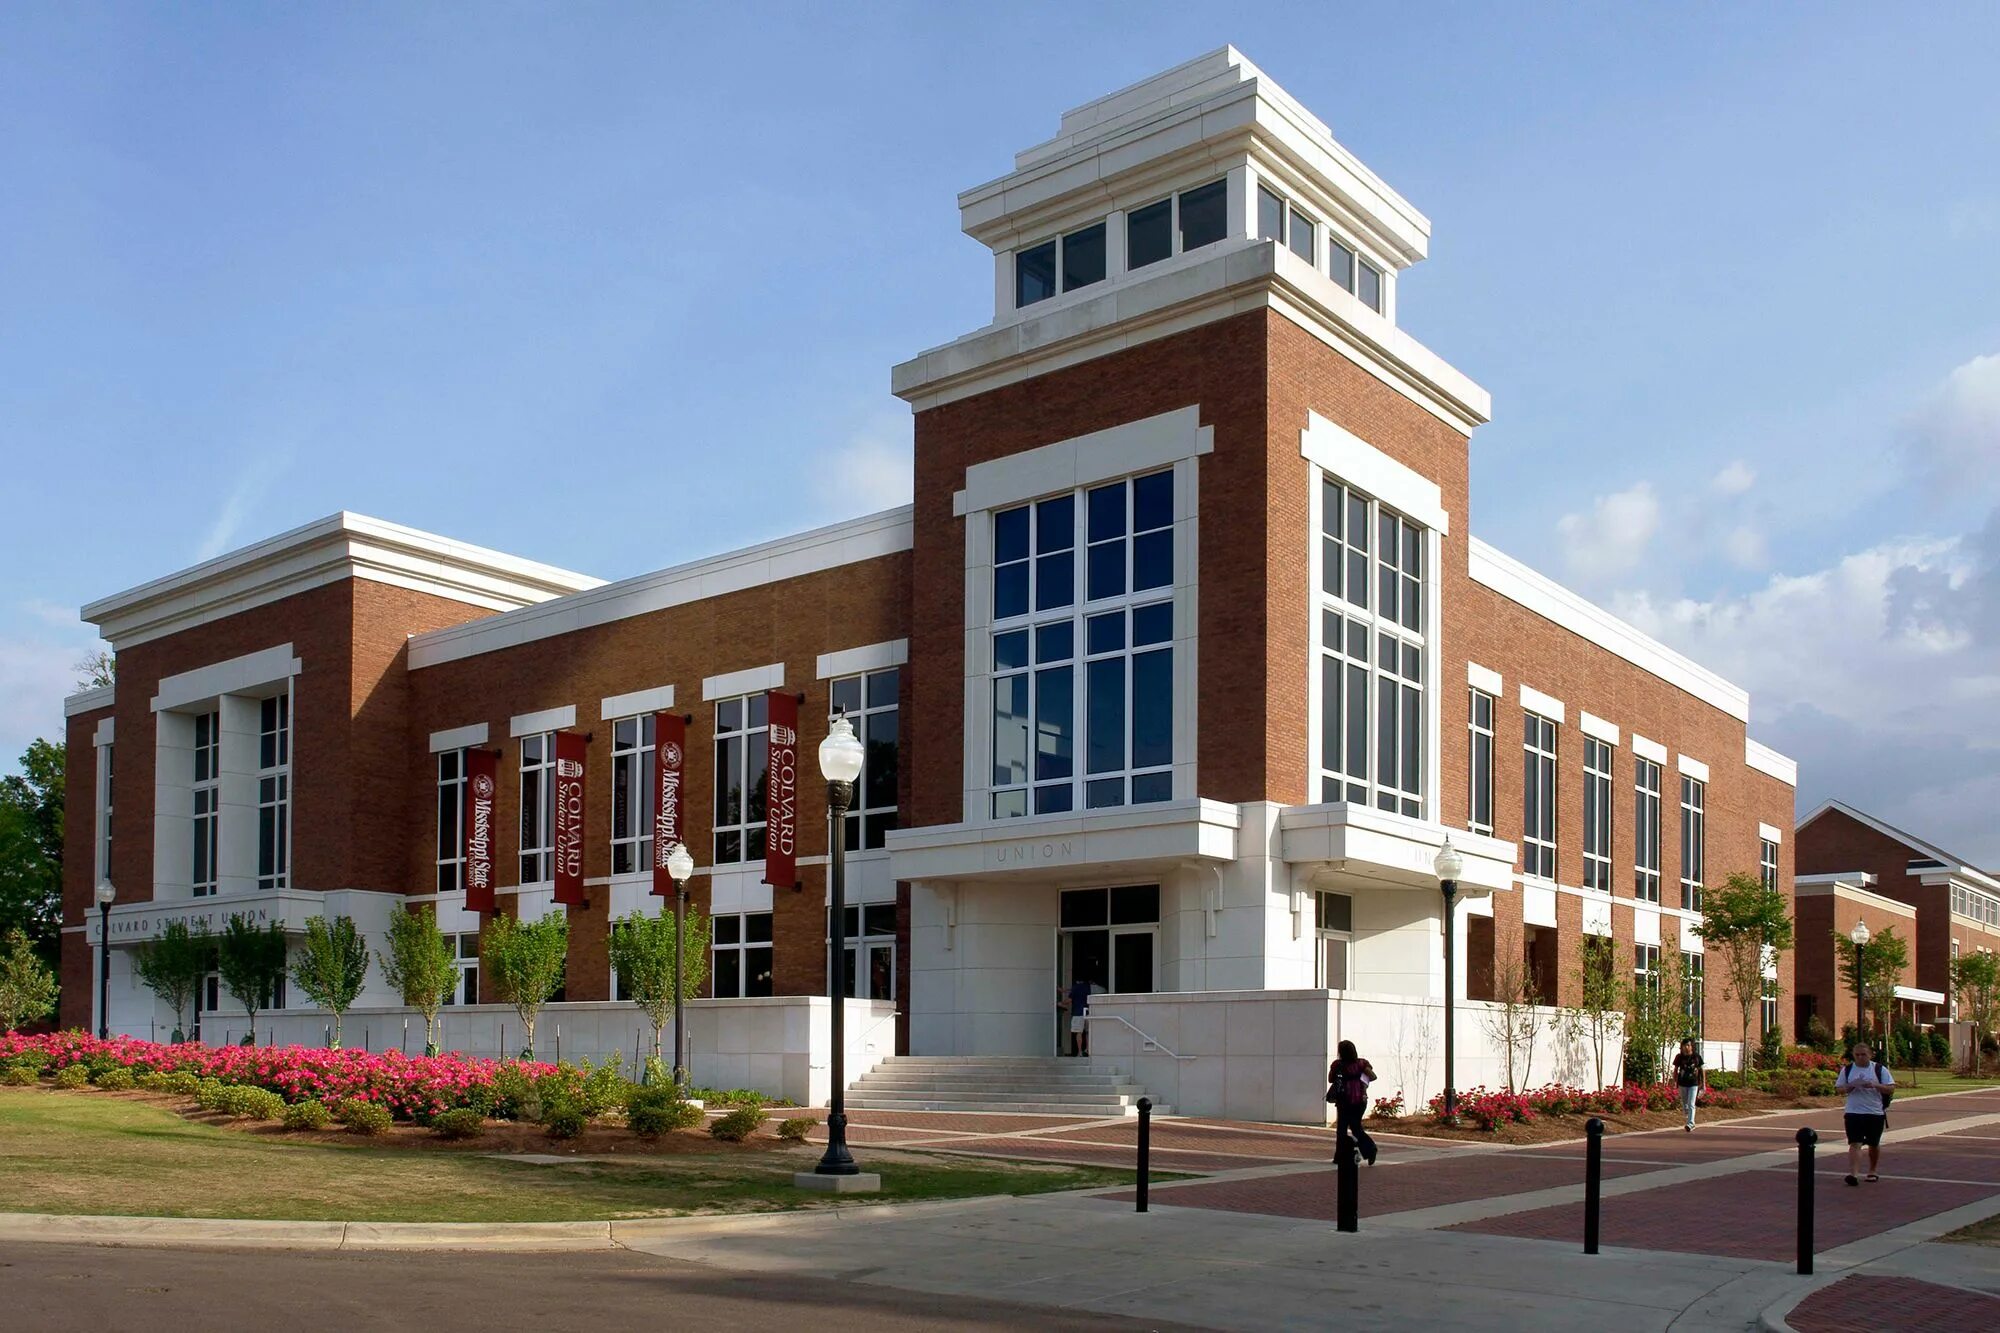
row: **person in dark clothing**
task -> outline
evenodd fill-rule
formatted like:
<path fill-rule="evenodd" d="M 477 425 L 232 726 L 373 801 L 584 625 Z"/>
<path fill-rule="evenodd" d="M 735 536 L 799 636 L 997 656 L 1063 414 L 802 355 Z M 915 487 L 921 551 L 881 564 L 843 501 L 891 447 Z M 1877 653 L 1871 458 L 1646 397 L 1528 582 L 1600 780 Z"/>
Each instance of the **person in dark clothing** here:
<path fill-rule="evenodd" d="M 1684 1115 L 1684 1129 L 1690 1133 L 1695 1126 L 1697 1105 L 1705 1082 L 1704 1063 L 1693 1039 L 1684 1039 L 1673 1063 L 1674 1073 Z"/>
<path fill-rule="evenodd" d="M 1330 1065 L 1328 1073 L 1329 1087 L 1326 1100 L 1335 1107 L 1337 1131 L 1337 1162 L 1339 1149 L 1351 1140 L 1371 1167 L 1376 1162 L 1377 1146 L 1363 1126 L 1368 1100 L 1368 1086 L 1377 1078 L 1372 1065 L 1359 1057 L 1355 1043 L 1343 1039 L 1337 1047 L 1337 1059 Z"/>

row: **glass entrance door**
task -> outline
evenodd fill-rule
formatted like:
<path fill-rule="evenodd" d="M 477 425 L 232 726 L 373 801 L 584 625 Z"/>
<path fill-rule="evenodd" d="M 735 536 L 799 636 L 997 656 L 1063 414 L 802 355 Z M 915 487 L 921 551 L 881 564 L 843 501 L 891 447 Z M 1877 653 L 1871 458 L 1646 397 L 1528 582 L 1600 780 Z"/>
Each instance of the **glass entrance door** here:
<path fill-rule="evenodd" d="M 1158 965 L 1158 886 L 1135 886 L 1106 889 L 1068 890 L 1063 893 L 1056 962 L 1058 1000 L 1055 1048 L 1060 1055 L 1070 1052 L 1070 1011 L 1060 1004 L 1078 983 L 1089 984 L 1099 993 L 1150 993 L 1156 989 Z"/>

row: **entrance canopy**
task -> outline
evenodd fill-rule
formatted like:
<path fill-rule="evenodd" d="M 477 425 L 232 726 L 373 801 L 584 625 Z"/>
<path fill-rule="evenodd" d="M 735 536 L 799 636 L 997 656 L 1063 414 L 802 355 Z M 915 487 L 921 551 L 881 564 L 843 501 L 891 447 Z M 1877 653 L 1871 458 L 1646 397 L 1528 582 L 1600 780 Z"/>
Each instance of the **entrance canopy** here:
<path fill-rule="evenodd" d="M 1202 861 L 1220 864 L 1236 860 L 1240 815 L 1237 806 L 1204 800 L 1188 800 L 1105 811 L 926 827 L 892 832 L 887 837 L 893 879 L 901 881 L 956 881 L 1005 880 L 1022 883 L 1074 884 L 1080 877 L 1157 876 L 1166 868 Z"/>
<path fill-rule="evenodd" d="M 1439 883 L 1433 863 L 1447 835 L 1464 860 L 1458 883 L 1473 890 L 1502 891 L 1512 887 L 1516 850 L 1513 843 L 1348 802 L 1288 808 L 1279 819 L 1283 861 L 1291 865 L 1370 881 L 1379 887 L 1436 891 Z"/>

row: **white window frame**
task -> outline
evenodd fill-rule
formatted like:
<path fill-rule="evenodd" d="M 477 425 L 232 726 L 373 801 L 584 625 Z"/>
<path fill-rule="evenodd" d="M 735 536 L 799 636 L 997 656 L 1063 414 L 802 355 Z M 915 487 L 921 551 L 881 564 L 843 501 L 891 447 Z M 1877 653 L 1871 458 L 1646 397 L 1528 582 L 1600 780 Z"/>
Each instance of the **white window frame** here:
<path fill-rule="evenodd" d="M 1681 906 L 1687 910 L 1699 912 L 1702 906 L 1705 868 L 1705 782 L 1686 774 L 1681 774 L 1681 862 L 1680 870 Z"/>
<path fill-rule="evenodd" d="M 1070 227 L 1060 232 L 1014 248 L 1012 252 L 1012 288 L 1010 293 L 1015 310 L 1026 310 L 1072 292 L 1100 285 L 1115 276 L 1112 266 L 1111 215 L 1106 215 Z M 1071 240 L 1095 227 L 1103 227 L 1104 273 L 1097 279 L 1071 286 L 1066 279 L 1066 251 Z M 1052 290 L 1048 296 L 1025 302 L 1020 299 L 1020 265 L 1023 254 L 1051 244 L 1054 257 Z"/>
<path fill-rule="evenodd" d="M 1644 987 L 1655 995 L 1659 995 L 1660 979 L 1659 962 L 1661 955 L 1661 946 L 1635 942 L 1634 965 L 1633 973 L 1635 987 Z"/>
<path fill-rule="evenodd" d="M 464 846 L 463 831 L 468 749 L 458 748 L 439 751 L 436 755 L 436 816 L 435 877 L 436 891 L 441 894 L 460 893 L 464 888 Z M 451 811 L 451 825 L 448 831 L 445 823 L 447 810 Z"/>
<path fill-rule="evenodd" d="M 653 852 L 656 714 L 644 713 L 611 719 L 611 872 L 613 876 L 638 876 L 650 872 Z M 625 800 L 620 802 L 622 780 Z"/>
<path fill-rule="evenodd" d="M 1494 725 L 1498 700 L 1495 695 L 1475 687 L 1468 687 L 1468 762 L 1469 782 L 1467 827 L 1471 831 L 1491 835 L 1494 830 L 1494 768 L 1497 741 Z M 1478 815 L 1483 797 L 1486 818 L 1481 820 Z M 1479 721 L 1482 702 L 1486 716 L 1484 726 Z"/>
<path fill-rule="evenodd" d="M 96 746 L 96 851 L 95 880 L 100 881 L 109 878 L 113 851 L 113 830 L 115 763 L 115 742 L 106 741 Z"/>
<path fill-rule="evenodd" d="M 765 860 L 766 815 L 753 813 L 759 802 L 754 796 L 749 759 L 753 744 L 761 741 L 764 746 L 765 800 L 768 796 L 768 717 L 766 692 L 759 691 L 714 699 L 713 759 L 714 799 L 712 829 L 713 865 L 751 865 Z M 742 751 L 744 783 L 736 820 L 724 823 L 720 806 L 725 766 L 719 761 L 723 746 L 732 744 Z M 724 709 L 733 706 L 739 710 L 740 724 L 725 728 Z M 725 835 L 737 835 L 735 850 L 726 856 L 722 848 Z M 750 719 L 764 709 L 764 720 L 753 725 Z M 754 855 L 751 851 L 753 840 L 759 844 Z"/>
<path fill-rule="evenodd" d="M 1774 890 L 1778 888 L 1780 844 L 1769 839 L 1760 838 L 1759 879 L 1764 888 Z"/>
<path fill-rule="evenodd" d="M 1315 941 L 1314 965 L 1315 971 L 1315 989 L 1351 990 L 1353 982 L 1353 895 L 1326 890 L 1316 891 L 1314 909 Z M 1333 900 L 1345 900 L 1346 927 L 1328 923 L 1333 919 Z M 1340 959 L 1340 976 L 1335 976 L 1328 960 L 1336 951 Z"/>
<path fill-rule="evenodd" d="M 475 931 L 447 934 L 446 938 L 451 941 L 453 960 L 459 974 L 444 1002 L 446 1006 L 459 1007 L 478 1003 L 478 979 L 480 968 L 479 945 L 479 933 Z"/>
<path fill-rule="evenodd" d="M 892 901 L 846 905 L 847 912 L 854 914 L 856 929 L 848 932 L 845 938 L 847 958 L 849 996 L 892 1001 L 896 998 L 899 981 L 894 920 L 896 906 Z M 889 965 L 888 994 L 857 996 L 863 969 L 877 952 L 886 954 Z M 870 911 L 877 913 L 888 912 L 892 924 L 886 932 L 881 930 L 866 931 Z M 830 969 L 832 942 L 830 934 L 825 946 Z M 831 907 L 827 918 L 831 926 Z"/>
<path fill-rule="evenodd" d="M 1584 739 L 1584 756 L 1583 887 L 1610 895 L 1612 888 L 1613 808 L 1613 777 L 1615 747 L 1600 738 L 1586 735 Z"/>
<path fill-rule="evenodd" d="M 292 812 L 291 790 L 293 722 L 289 684 L 285 691 L 258 700 L 259 718 L 257 787 L 258 799 L 257 886 L 261 891 L 290 887 Z"/>
<path fill-rule="evenodd" d="M 1558 851 L 1561 823 L 1559 815 L 1560 784 L 1559 771 L 1560 724 L 1553 719 L 1529 709 L 1522 710 L 1524 767 L 1522 851 L 1523 874 L 1526 878 L 1555 883 L 1559 873 Z M 1542 828 L 1531 828 L 1529 804 L 1539 793 Z"/>
<path fill-rule="evenodd" d="M 518 738 L 517 789 L 519 800 L 517 867 L 519 886 L 552 883 L 554 839 L 555 731 L 530 732 Z M 535 793 L 531 801 L 529 792 L 531 775 L 534 779 Z"/>
<path fill-rule="evenodd" d="M 1703 953 L 1682 950 L 1684 996 L 1682 1005 L 1690 1011 L 1693 1028 L 1692 1036 L 1700 1043 L 1705 1032 L 1705 957 Z"/>
<path fill-rule="evenodd" d="M 216 895 L 219 885 L 221 778 L 221 713 L 219 707 L 194 715 L 191 779 L 192 837 L 190 868 L 191 895 L 198 898 Z M 204 850 L 206 854 L 206 877 L 201 872 Z M 204 726 L 207 732 L 207 741 L 203 741 Z"/>
<path fill-rule="evenodd" d="M 1635 864 L 1634 895 L 1636 901 L 1659 904 L 1661 889 L 1661 845 L 1663 838 L 1663 817 L 1661 784 L 1663 764 L 1636 754 L 1634 758 L 1634 860 Z"/>
<path fill-rule="evenodd" d="M 850 852 L 881 849 L 885 844 L 881 836 L 899 827 L 897 794 L 893 785 L 887 803 L 868 804 L 871 772 L 867 754 L 873 722 L 893 715 L 896 729 L 896 763 L 900 777 L 902 725 L 899 707 L 903 666 L 895 665 L 833 678 L 828 687 L 834 711 L 847 717 L 864 747 L 863 769 L 853 784 L 852 804 L 845 818 L 845 849 Z M 889 693 L 887 703 L 874 703 L 875 686 L 887 681 Z M 852 692 L 852 704 L 841 696 Z"/>
<path fill-rule="evenodd" d="M 772 988 L 769 994 L 776 994 L 775 973 L 775 922 L 772 910 L 718 913 L 711 916 L 712 928 L 710 986 L 714 998 L 754 998 L 747 986 L 751 975 L 750 954 L 761 951 L 771 957 Z M 737 954 L 737 990 L 726 995 L 718 989 L 721 973 L 720 956 L 725 953 Z M 764 925 L 764 937 L 756 940 L 749 939 L 752 918 L 762 918 Z M 720 923 L 733 920 L 736 938 L 730 941 L 722 941 Z"/>

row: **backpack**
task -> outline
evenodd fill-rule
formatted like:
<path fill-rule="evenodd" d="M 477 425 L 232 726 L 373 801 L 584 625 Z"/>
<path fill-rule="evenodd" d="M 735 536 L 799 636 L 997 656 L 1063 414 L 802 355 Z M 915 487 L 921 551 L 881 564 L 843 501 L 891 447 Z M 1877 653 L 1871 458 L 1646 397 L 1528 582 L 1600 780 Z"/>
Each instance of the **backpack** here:
<path fill-rule="evenodd" d="M 1350 1075 L 1336 1063 L 1330 1072 L 1330 1087 L 1325 1100 L 1330 1103 L 1356 1109 L 1365 1105 L 1367 1100 L 1367 1081 L 1357 1073 Z"/>
<path fill-rule="evenodd" d="M 1894 1098 L 1894 1089 L 1886 1086 L 1877 1089 L 1885 1114 Z M 1874 1069 L 1878 1083 L 1884 1076 L 1884 1071 L 1879 1062 L 1875 1062 Z"/>

